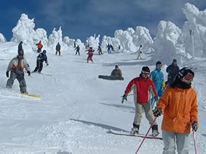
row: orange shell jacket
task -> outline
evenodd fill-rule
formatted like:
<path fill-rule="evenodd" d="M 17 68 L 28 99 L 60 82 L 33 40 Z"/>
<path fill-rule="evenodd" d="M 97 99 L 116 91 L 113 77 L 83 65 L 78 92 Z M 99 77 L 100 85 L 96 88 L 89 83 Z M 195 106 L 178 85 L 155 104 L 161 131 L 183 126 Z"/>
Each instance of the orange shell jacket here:
<path fill-rule="evenodd" d="M 198 121 L 198 113 L 197 96 L 196 91 L 192 88 L 188 89 L 174 88 L 168 87 L 164 92 L 162 97 L 160 98 L 156 107 L 162 109 L 163 113 L 162 130 L 177 133 L 190 133 L 191 125 L 192 121 Z"/>

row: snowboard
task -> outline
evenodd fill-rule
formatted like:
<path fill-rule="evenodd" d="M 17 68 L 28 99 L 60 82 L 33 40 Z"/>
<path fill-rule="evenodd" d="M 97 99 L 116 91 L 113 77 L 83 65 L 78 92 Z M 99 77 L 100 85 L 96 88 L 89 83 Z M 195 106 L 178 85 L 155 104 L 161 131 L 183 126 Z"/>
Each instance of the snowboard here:
<path fill-rule="evenodd" d="M 124 78 L 122 77 L 111 76 L 103 75 L 99 75 L 98 78 L 109 80 L 124 80 Z"/>
<path fill-rule="evenodd" d="M 124 136 L 137 137 L 144 138 L 145 136 L 145 134 L 140 134 L 134 135 L 129 133 L 131 132 L 123 131 L 115 131 L 110 129 L 108 132 L 108 133 L 116 135 Z M 162 137 L 158 137 L 158 136 L 155 137 L 151 135 L 149 135 L 145 138 L 150 139 L 155 139 L 162 140 Z"/>
<path fill-rule="evenodd" d="M 30 94 L 23 94 L 21 95 L 26 96 L 36 98 L 40 98 L 40 95 Z"/>

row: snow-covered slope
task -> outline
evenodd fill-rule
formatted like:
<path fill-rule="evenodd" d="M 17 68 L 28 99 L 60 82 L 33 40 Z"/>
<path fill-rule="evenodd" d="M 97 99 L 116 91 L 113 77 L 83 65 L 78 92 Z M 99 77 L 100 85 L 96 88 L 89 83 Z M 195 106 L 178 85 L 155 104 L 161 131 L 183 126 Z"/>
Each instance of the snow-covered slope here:
<path fill-rule="evenodd" d="M 141 61 L 135 60 L 137 55 L 129 53 L 105 54 L 100 56 L 95 52 L 94 59 L 94 63 L 86 63 L 87 54 L 81 51 L 81 56 L 75 56 L 75 51 L 72 49 L 64 51 L 62 56 L 54 56 L 55 51 L 48 52 L 48 61 L 50 65 L 43 68 L 42 74 L 33 74 L 30 76 L 25 75 L 29 93 L 41 95 L 41 99 L 23 98 L 19 98 L 19 86 L 17 81 L 14 83 L 12 92 L 5 90 L 5 86 L 7 79 L 5 74 L 8 63 L 16 54 L 17 44 L 7 43 L 0 46 L 1 57 L 0 62 L 0 135 L 0 153 L 3 154 L 96 154 L 134 154 L 143 138 L 126 137 L 114 135 L 107 133 L 109 129 L 118 130 L 130 130 L 132 126 L 135 110 L 134 112 L 133 96 L 128 97 L 128 101 L 121 105 L 121 98 L 126 86 L 131 79 L 139 75 L 142 66 L 149 65 L 150 54 L 144 54 L 146 59 Z M 204 70 L 206 63 L 206 59 L 195 59 L 186 65 L 194 67 L 195 75 L 194 86 L 198 93 L 200 127 L 197 133 L 197 143 L 198 153 L 203 154 L 206 149 L 206 135 L 204 119 L 206 115 L 206 98 L 204 92 L 206 85 Z M 148 153 L 158 154 L 162 153 L 163 142 L 159 140 L 150 140 L 146 139 L 143 144 L 139 153 L 144 154 L 150 154 Z M 109 75 L 117 63 L 123 71 L 124 81 L 110 81 L 98 79 L 98 75 Z M 32 70 L 35 66 L 37 53 L 32 52 L 32 47 L 28 47 L 22 46 L 26 49 L 25 52 L 26 57 Z M 140 132 L 145 134 L 149 128 L 148 120 L 143 116 Z M 189 148 L 191 154 L 194 153 L 194 147 L 192 135 L 191 134 Z M 156 121 L 161 125 L 161 117 Z M 153 65 L 149 68 L 154 69 Z"/>

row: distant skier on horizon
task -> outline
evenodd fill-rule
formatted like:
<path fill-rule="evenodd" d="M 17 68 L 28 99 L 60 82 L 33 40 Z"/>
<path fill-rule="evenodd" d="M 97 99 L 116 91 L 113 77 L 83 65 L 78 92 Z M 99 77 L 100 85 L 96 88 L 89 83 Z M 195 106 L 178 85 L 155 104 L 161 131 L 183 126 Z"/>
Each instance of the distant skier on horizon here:
<path fill-rule="evenodd" d="M 39 43 L 35 44 L 37 45 L 37 52 L 40 53 L 42 48 L 43 48 L 43 46 L 40 40 Z"/>
<path fill-rule="evenodd" d="M 58 53 L 60 57 L 61 54 L 61 50 L 60 52 L 61 49 L 61 46 L 59 42 L 58 43 L 56 46 L 56 54 L 55 52 L 56 56 Z"/>
<path fill-rule="evenodd" d="M 87 64 L 90 60 L 93 64 L 93 58 L 92 60 L 94 50 L 93 50 L 92 46 L 91 48 L 90 46 L 88 50 L 85 50 L 89 52 L 87 53 L 88 55 L 87 60 Z"/>
<path fill-rule="evenodd" d="M 142 53 L 143 53 L 141 49 L 142 47 L 142 45 L 140 45 L 138 51 L 137 50 L 138 54 L 137 60 L 142 59 L 144 59 L 142 57 Z"/>

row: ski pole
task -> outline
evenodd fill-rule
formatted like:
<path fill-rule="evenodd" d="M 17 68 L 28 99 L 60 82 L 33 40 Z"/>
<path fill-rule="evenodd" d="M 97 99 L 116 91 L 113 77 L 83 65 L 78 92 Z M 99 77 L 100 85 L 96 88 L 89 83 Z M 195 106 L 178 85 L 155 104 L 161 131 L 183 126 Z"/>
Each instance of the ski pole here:
<path fill-rule="evenodd" d="M 151 125 L 150 126 L 150 127 L 143 139 L 138 148 L 136 152 L 134 153 L 137 154 L 141 147 L 143 143 L 147 136 L 148 136 L 149 132 L 154 124 L 157 118 L 158 117 L 155 117 Z"/>
<path fill-rule="evenodd" d="M 195 154 L 197 154 L 197 149 L 195 136 L 195 131 L 193 129 L 193 138 L 194 142 Z"/>

